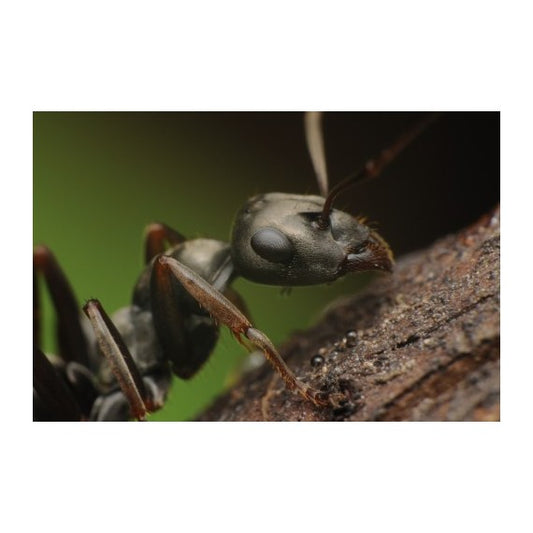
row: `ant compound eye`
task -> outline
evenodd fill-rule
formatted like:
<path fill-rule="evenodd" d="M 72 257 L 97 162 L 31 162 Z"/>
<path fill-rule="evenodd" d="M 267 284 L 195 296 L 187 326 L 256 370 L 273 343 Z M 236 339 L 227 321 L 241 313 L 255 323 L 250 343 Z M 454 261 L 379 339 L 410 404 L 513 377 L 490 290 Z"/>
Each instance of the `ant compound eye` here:
<path fill-rule="evenodd" d="M 264 228 L 257 231 L 251 238 L 251 245 L 255 252 L 263 258 L 269 261 L 279 263 L 286 263 L 294 256 L 294 248 L 291 242 L 285 234 L 278 230 L 273 228 Z"/>

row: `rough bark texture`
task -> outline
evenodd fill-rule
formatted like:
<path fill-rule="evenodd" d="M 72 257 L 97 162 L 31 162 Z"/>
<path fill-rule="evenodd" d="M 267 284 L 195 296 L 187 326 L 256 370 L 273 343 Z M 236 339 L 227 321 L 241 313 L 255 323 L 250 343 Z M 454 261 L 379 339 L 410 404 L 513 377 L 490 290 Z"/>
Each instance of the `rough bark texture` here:
<path fill-rule="evenodd" d="M 398 261 L 393 275 L 379 278 L 362 293 L 347 298 L 331 307 L 315 327 L 296 335 L 281 348 L 281 354 L 300 378 L 318 389 L 344 392 L 348 402 L 340 408 L 318 408 L 286 389 L 279 377 L 266 365 L 244 376 L 240 382 L 202 415 L 200 420 L 285 420 L 289 421 L 368 420 L 499 420 L 499 361 L 500 345 L 499 322 L 499 210 L 495 210 L 475 224 L 459 233 L 440 240 L 426 250 L 409 255 Z"/>

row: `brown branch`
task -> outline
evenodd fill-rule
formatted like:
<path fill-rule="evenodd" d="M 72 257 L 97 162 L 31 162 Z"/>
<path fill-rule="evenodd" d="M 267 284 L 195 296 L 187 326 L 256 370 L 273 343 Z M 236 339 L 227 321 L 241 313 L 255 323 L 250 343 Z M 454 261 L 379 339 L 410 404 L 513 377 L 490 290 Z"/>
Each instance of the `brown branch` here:
<path fill-rule="evenodd" d="M 205 420 L 499 420 L 499 208 L 469 228 L 440 240 L 427 249 L 402 258 L 398 262 L 393 276 L 380 277 L 365 291 L 335 304 L 312 329 L 294 336 L 280 351 L 288 363 L 305 382 L 323 390 L 344 392 L 349 401 L 340 409 L 317 408 L 286 389 L 277 375 L 266 366 L 248 374 L 200 417 Z"/>

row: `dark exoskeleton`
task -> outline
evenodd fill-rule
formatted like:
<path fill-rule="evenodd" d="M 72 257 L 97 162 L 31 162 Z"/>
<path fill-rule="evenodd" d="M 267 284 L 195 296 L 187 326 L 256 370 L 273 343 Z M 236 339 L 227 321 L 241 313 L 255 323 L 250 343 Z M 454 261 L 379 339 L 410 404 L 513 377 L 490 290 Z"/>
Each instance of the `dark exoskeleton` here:
<path fill-rule="evenodd" d="M 372 270 L 391 271 L 393 262 L 389 247 L 379 235 L 353 216 L 332 207 L 337 194 L 353 183 L 377 176 L 385 166 L 435 118 L 428 115 L 360 171 L 342 181 L 328 193 L 325 160 L 319 113 L 306 114 L 307 140 L 322 196 L 308 196 L 271 192 L 253 197 L 241 208 L 235 220 L 230 243 L 207 239 L 188 240 L 165 224 L 151 224 L 146 231 L 145 252 L 146 266 L 135 286 L 131 305 L 116 312 L 111 320 L 97 300 L 89 300 L 84 307 L 86 318 L 79 314 L 77 303 L 66 278 L 51 252 L 44 245 L 34 249 L 34 420 L 113 420 L 144 419 L 147 413 L 159 409 L 164 404 L 173 374 L 187 380 L 197 373 L 209 356 L 217 342 L 220 324 L 227 325 L 237 338 L 244 336 L 250 344 L 262 351 L 289 388 L 318 406 L 337 405 L 343 400 L 340 393 L 329 394 L 313 389 L 296 378 L 265 334 L 252 326 L 242 299 L 230 286 L 238 275 L 259 283 L 287 287 L 332 282 L 348 273 Z M 59 358 L 52 363 L 40 349 L 40 311 L 36 277 L 38 273 L 45 278 L 58 318 Z"/>

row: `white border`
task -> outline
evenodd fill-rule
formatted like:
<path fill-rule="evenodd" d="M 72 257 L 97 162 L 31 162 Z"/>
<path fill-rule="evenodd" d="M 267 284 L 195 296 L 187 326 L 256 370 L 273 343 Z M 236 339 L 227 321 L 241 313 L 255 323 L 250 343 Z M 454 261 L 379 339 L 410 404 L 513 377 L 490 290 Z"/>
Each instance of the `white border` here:
<path fill-rule="evenodd" d="M 5 520 L 4 530 L 76 531 L 123 530 L 280 530 L 331 531 L 341 527 L 364 531 L 444 531 L 524 529 L 532 522 L 520 481 L 531 476 L 530 439 L 524 434 L 530 422 L 528 397 L 532 351 L 526 336 L 532 312 L 522 306 L 530 300 L 529 218 L 531 196 L 526 189 L 531 180 L 530 146 L 532 118 L 530 73 L 531 21 L 519 3 L 471 2 L 366 2 L 364 9 L 352 2 L 271 2 L 265 3 L 239 2 L 155 2 L 21 2 L 2 8 L 3 89 L 2 226 L 4 230 L 3 279 L 7 291 L 1 316 L 8 342 L 4 343 L 2 401 L 5 421 L 2 447 Z M 29 320 L 31 305 L 29 242 L 31 231 L 31 114 L 33 110 L 366 110 L 430 109 L 502 110 L 502 224 L 504 228 L 503 293 L 502 422 L 495 424 L 272 424 L 39 425 L 28 422 Z"/>

